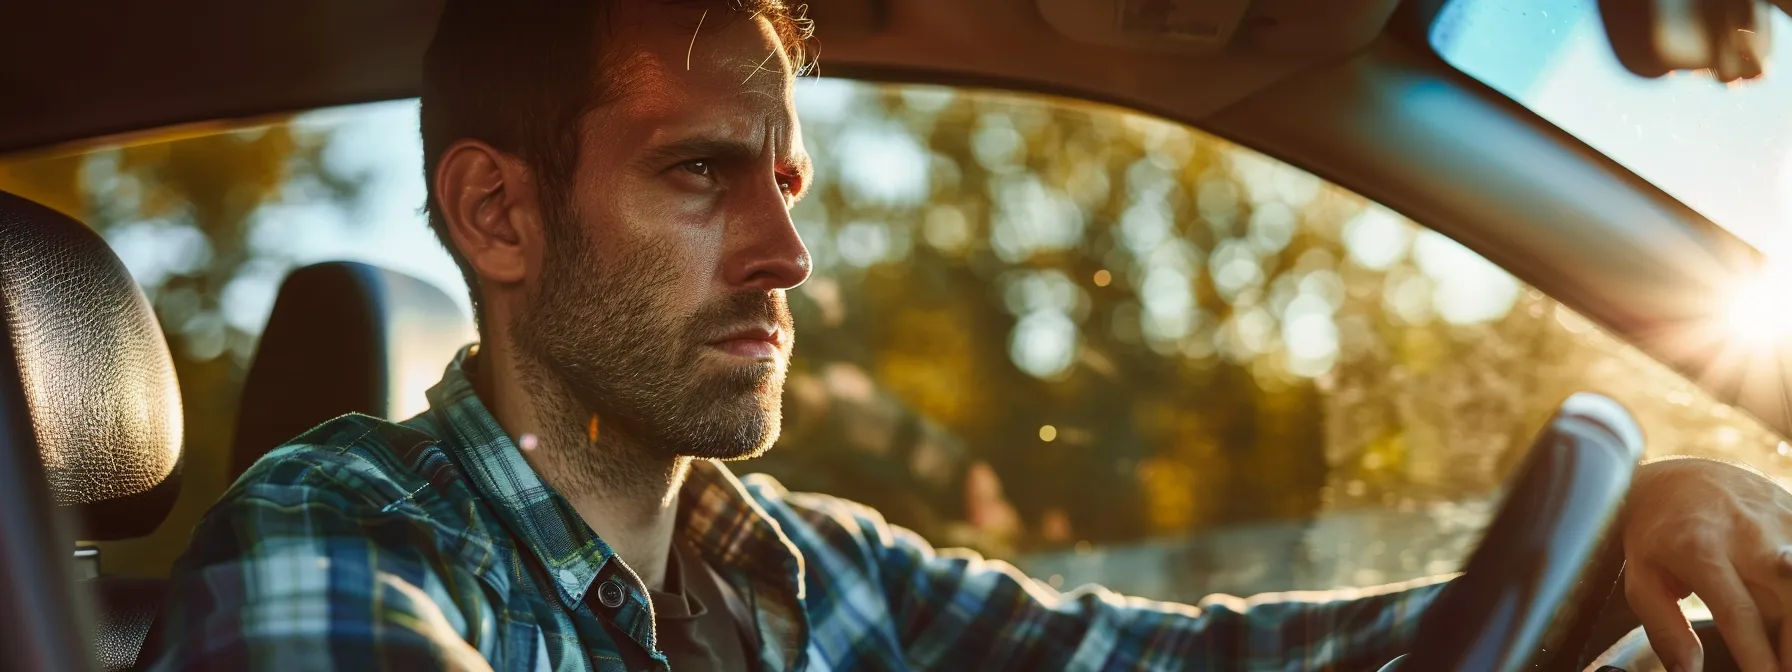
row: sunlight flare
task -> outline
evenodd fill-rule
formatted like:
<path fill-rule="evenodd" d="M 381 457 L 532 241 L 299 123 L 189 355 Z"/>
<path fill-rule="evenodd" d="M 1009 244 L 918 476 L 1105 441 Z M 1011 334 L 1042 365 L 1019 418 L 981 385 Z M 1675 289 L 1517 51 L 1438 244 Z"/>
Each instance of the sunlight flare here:
<path fill-rule="evenodd" d="M 1792 269 L 1782 262 L 1769 262 L 1758 274 L 1739 283 L 1732 292 L 1725 306 L 1723 318 L 1730 335 L 1741 345 L 1754 349 L 1776 347 L 1792 335 L 1792 305 L 1785 299 L 1792 288 Z"/>

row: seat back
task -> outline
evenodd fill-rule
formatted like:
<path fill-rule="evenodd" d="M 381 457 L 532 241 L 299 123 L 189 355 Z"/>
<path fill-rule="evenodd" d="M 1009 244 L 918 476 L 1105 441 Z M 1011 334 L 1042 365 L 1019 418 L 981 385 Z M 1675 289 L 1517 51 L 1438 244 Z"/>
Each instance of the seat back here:
<path fill-rule="evenodd" d="M 46 498 L 73 522 L 77 532 L 60 535 L 46 533 L 37 541 L 67 558 L 67 539 L 118 540 L 146 535 L 161 524 L 178 496 L 183 424 L 177 381 L 166 343 L 148 301 L 103 239 L 78 221 L 20 197 L 0 191 L 0 357 L 0 442 L 7 453 L 35 452 Z M 114 594 L 106 576 L 83 582 L 95 599 L 97 636 L 87 655 L 97 652 L 104 668 L 120 669 L 132 666 L 145 633 L 162 597 L 156 586 L 136 586 L 125 595 Z M 67 588 L 67 576 L 22 576 L 18 566 L 8 566 L 11 591 L 45 591 L 56 578 Z M 39 605 L 46 612 L 35 619 L 53 621 L 76 605 Z M 98 574 L 97 556 L 91 549 L 76 553 L 90 573 Z M 137 616 L 113 618 L 124 611 Z M 61 569 L 38 573 L 62 575 Z"/>
<path fill-rule="evenodd" d="M 457 350 L 477 338 L 471 321 L 447 293 L 423 281 L 404 274 L 357 262 L 330 262 L 299 268 L 283 282 L 245 381 L 233 450 L 233 474 L 240 475 L 271 449 L 325 421 L 352 412 L 398 420 L 424 409 L 423 392 L 436 381 Z"/>

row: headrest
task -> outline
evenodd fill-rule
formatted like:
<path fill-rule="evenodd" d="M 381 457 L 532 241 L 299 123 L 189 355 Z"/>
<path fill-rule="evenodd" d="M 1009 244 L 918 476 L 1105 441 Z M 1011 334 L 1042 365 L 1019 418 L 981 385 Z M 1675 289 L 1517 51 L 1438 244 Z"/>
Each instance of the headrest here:
<path fill-rule="evenodd" d="M 121 262 L 99 236 L 78 221 L 20 197 L 0 191 L 0 319 L 13 363 L 0 362 L 0 384 L 24 400 L 23 409 L 0 407 L 0 422 L 29 425 L 56 504 L 75 509 L 83 521 L 81 539 L 110 540 L 144 535 L 157 528 L 178 495 L 183 426 L 179 390 L 168 348 L 150 305 Z"/>
<path fill-rule="evenodd" d="M 329 419 L 351 412 L 398 420 L 425 409 L 424 392 L 435 383 L 458 349 L 477 338 L 471 321 L 445 292 L 417 278 L 362 263 L 330 262 L 297 269 L 283 282 L 245 382 L 233 452 L 233 475 L 240 475 L 270 450 Z"/>

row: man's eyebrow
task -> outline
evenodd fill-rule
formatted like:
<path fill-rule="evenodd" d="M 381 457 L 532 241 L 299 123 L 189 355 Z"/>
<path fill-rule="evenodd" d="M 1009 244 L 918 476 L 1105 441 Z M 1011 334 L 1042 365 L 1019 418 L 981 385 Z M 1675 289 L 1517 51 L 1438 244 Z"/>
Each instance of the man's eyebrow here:
<path fill-rule="evenodd" d="M 813 163 L 811 156 L 805 152 L 801 152 L 789 157 L 786 164 L 799 176 L 806 182 L 811 180 L 814 172 Z"/>
<path fill-rule="evenodd" d="M 655 168 L 671 162 L 698 159 L 706 159 L 723 162 L 751 161 L 761 157 L 761 147 L 757 144 L 723 137 L 697 136 L 676 141 L 650 149 L 643 157 L 642 163 Z M 813 176 L 813 162 L 807 152 L 793 154 L 780 160 L 780 168 L 791 170 L 807 181 Z"/>
<path fill-rule="evenodd" d="M 761 153 L 761 148 L 755 144 L 727 138 L 710 136 L 697 136 L 676 141 L 650 149 L 643 157 L 642 162 L 654 167 L 667 162 L 697 159 L 706 159 L 718 161 L 740 161 L 756 159 Z"/>
<path fill-rule="evenodd" d="M 794 172 L 798 179 L 796 188 L 792 195 L 794 199 L 801 200 L 810 190 L 814 181 L 814 173 L 813 162 L 809 154 L 805 152 L 798 152 L 787 158 L 785 162 L 785 167 Z"/>

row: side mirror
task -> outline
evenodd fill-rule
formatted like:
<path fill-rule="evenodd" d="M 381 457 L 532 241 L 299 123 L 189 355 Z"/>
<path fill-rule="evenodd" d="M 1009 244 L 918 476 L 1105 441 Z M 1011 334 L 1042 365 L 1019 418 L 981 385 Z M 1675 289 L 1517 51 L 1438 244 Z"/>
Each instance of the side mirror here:
<path fill-rule="evenodd" d="M 1772 50 L 1771 17 L 1775 4 L 1792 9 L 1792 0 L 1636 0 L 1600 0 L 1599 9 L 1612 47 L 1619 61 L 1633 73 L 1654 79 L 1678 70 L 1707 70 L 1719 81 L 1729 82 L 1761 76 Z"/>

